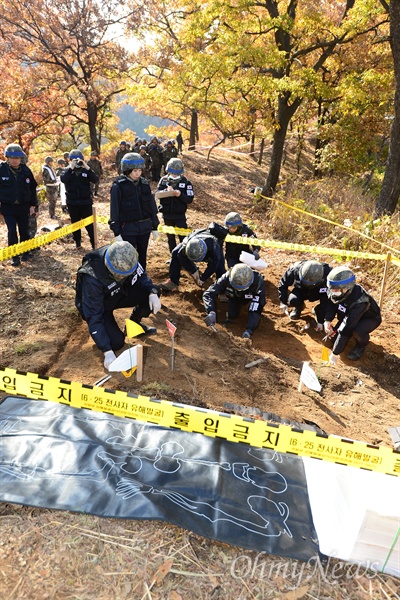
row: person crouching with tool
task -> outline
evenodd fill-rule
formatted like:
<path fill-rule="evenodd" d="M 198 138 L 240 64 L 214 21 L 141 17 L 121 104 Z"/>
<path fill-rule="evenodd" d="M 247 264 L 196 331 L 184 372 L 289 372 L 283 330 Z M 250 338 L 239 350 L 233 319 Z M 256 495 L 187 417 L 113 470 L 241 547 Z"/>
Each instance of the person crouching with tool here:
<path fill-rule="evenodd" d="M 353 336 L 356 343 L 348 355 L 348 359 L 356 361 L 362 357 L 369 342 L 369 334 L 377 328 L 382 322 L 380 307 L 371 295 L 360 285 L 356 283 L 356 276 L 352 270 L 344 266 L 340 266 L 331 270 L 327 278 L 328 294 L 329 300 L 325 315 L 324 328 L 327 337 L 333 339 L 333 347 L 329 359 L 329 363 L 335 365 L 340 354 L 344 351 L 348 341 Z M 337 317 L 337 323 L 332 327 L 332 320 Z"/>
<path fill-rule="evenodd" d="M 247 265 L 239 263 L 231 268 L 203 293 L 203 301 L 207 316 L 205 319 L 205 324 L 215 330 L 217 301 L 219 296 L 225 294 L 228 299 L 228 307 L 227 318 L 223 323 L 228 324 L 233 323 L 238 316 L 243 305 L 248 305 L 248 314 L 246 330 L 242 333 L 242 338 L 250 339 L 253 333 L 259 324 L 261 314 L 266 302 L 266 292 L 264 279 L 261 274 L 253 270 Z"/>
<path fill-rule="evenodd" d="M 82 317 L 87 323 L 90 335 L 99 349 L 104 353 L 104 366 L 106 370 L 116 358 L 115 352 L 124 346 L 125 334 L 119 327 L 115 319 L 114 310 L 129 307 L 133 308 L 130 319 L 142 327 L 145 335 L 157 334 L 156 328 L 148 326 L 142 323 L 142 319 L 149 316 L 152 311 L 154 315 L 161 309 L 160 292 L 158 286 L 154 285 L 138 261 L 138 254 L 135 248 L 127 241 L 118 241 L 86 254 L 77 273 L 75 305 Z"/>

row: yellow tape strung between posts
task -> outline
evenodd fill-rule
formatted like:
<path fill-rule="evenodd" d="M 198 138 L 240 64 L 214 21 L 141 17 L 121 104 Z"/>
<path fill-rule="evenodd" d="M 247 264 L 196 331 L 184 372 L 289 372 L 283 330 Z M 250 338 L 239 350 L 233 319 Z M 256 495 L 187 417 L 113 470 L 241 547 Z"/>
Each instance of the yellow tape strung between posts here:
<path fill-rule="evenodd" d="M 59 228 L 54 231 L 44 234 L 35 236 L 35 237 L 20 243 L 0 249 L 0 261 L 9 259 L 15 256 L 45 245 L 70 234 L 94 222 L 94 218 L 92 215 L 73 224 Z M 108 224 L 108 217 L 97 216 L 96 219 L 97 223 Z"/>
<path fill-rule="evenodd" d="M 335 463 L 392 475 L 400 476 L 400 453 L 388 447 L 379 447 L 330 435 L 325 436 L 311 431 L 300 431 L 289 426 L 273 424 L 263 421 L 218 412 L 143 396 L 137 396 L 120 391 L 114 391 L 50 377 L 42 377 L 36 374 L 19 372 L 12 369 L 0 369 L 0 390 L 11 395 L 20 395 L 34 399 L 50 401 L 80 409 L 88 409 L 183 431 L 203 434 L 207 436 L 261 448 L 268 448 L 278 452 L 310 457 Z"/>
<path fill-rule="evenodd" d="M 362 237 L 387 249 L 391 252 L 400 253 L 400 250 L 394 248 L 361 232 L 343 224 L 338 223 L 326 218 L 304 210 L 298 207 L 294 206 L 276 198 L 263 196 L 262 194 L 258 194 L 257 197 L 269 201 L 273 201 L 282 205 L 290 209 L 301 213 L 316 219 L 346 230 L 356 234 Z"/>
<path fill-rule="evenodd" d="M 281 249 L 286 251 L 305 252 L 351 258 L 359 258 L 380 261 L 387 261 L 387 255 L 338 249 L 300 244 L 296 244 L 255 238 L 254 243 L 255 245 L 267 248 Z M 174 233 L 178 235 L 186 235 L 192 231 L 188 229 L 180 229 L 169 226 L 158 225 L 158 231 L 166 233 Z M 225 241 L 246 245 L 252 242 L 253 238 L 247 238 L 239 236 L 227 235 Z M 400 266 L 400 258 L 391 256 L 390 261 L 397 266 Z"/>

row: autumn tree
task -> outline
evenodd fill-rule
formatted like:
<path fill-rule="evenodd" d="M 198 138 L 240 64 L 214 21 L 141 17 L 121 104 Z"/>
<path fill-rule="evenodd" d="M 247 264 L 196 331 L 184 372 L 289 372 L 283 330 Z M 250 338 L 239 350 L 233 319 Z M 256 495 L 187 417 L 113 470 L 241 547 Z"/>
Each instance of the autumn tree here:
<path fill-rule="evenodd" d="M 71 0 L 62 6 L 49 0 L 22 0 L 18 2 L 7 2 L 0 0 L 1 13 L 0 22 L 0 33 L 7 48 L 7 56 L 27 66 L 42 65 L 51 70 L 52 78 L 64 80 L 64 93 L 78 122 L 84 123 L 88 127 L 90 145 L 93 150 L 99 151 L 101 140 L 101 132 L 99 126 L 102 116 L 109 108 L 111 99 L 125 89 L 121 80 L 128 67 L 128 54 L 122 46 L 112 39 L 113 31 L 124 24 L 131 11 L 123 9 L 121 3 L 116 0 Z M 53 80 L 49 79 L 49 89 Z"/>

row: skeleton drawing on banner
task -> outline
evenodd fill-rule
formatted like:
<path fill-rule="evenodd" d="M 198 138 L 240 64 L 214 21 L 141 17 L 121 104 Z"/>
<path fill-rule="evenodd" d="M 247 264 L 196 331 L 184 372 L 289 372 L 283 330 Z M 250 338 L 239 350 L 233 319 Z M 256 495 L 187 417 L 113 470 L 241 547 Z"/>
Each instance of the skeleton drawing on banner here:
<path fill-rule="evenodd" d="M 286 478 L 276 470 L 276 464 L 282 462 L 282 456 L 274 452 L 250 447 L 247 452 L 248 462 L 213 461 L 192 457 L 197 455 L 188 441 L 186 450 L 178 441 L 153 442 L 159 438 L 152 427 L 147 427 L 135 436 L 130 433 L 132 425 L 122 427 L 109 420 L 104 425 L 104 440 L 93 445 L 86 438 L 67 440 L 68 428 L 63 417 L 48 419 L 44 418 L 30 421 L 28 429 L 23 419 L 0 421 L 0 471 L 19 479 L 42 479 L 53 480 L 66 477 L 99 483 L 107 481 L 112 483 L 115 495 L 125 502 L 139 495 L 151 495 L 212 523 L 225 522 L 266 537 L 293 536 L 288 526 L 289 508 L 280 498 L 288 488 Z M 11 452 L 6 448 L 8 435 L 21 434 L 26 441 L 27 434 L 32 440 L 27 446 L 30 450 L 13 461 L 6 461 Z M 235 513 L 218 507 L 218 498 L 224 488 L 231 489 L 233 485 L 238 497 L 246 499 L 247 506 L 236 507 Z M 218 490 L 202 488 L 203 498 L 191 497 L 187 491 L 188 483 L 198 477 L 207 482 L 219 482 Z M 76 460 L 80 446 L 94 468 L 77 470 Z M 85 422 L 91 420 L 75 416 L 74 423 L 82 422 L 81 430 L 85 431 Z M 49 454 L 49 441 L 45 439 L 46 431 L 51 437 L 51 451 Z M 181 482 L 186 482 L 183 494 Z M 179 478 L 174 477 L 179 471 Z"/>

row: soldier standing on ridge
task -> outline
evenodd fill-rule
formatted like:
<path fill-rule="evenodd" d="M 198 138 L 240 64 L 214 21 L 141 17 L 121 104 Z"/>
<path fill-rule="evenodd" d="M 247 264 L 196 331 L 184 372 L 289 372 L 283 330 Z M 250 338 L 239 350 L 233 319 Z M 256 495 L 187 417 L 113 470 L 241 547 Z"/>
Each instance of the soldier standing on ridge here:
<path fill-rule="evenodd" d="M 56 173 L 53 169 L 53 158 L 48 155 L 45 159 L 42 169 L 42 177 L 46 188 L 46 192 L 48 203 L 49 215 L 51 219 L 58 219 L 55 213 L 56 207 L 56 203 L 58 195 L 59 187 L 59 182 Z"/>

